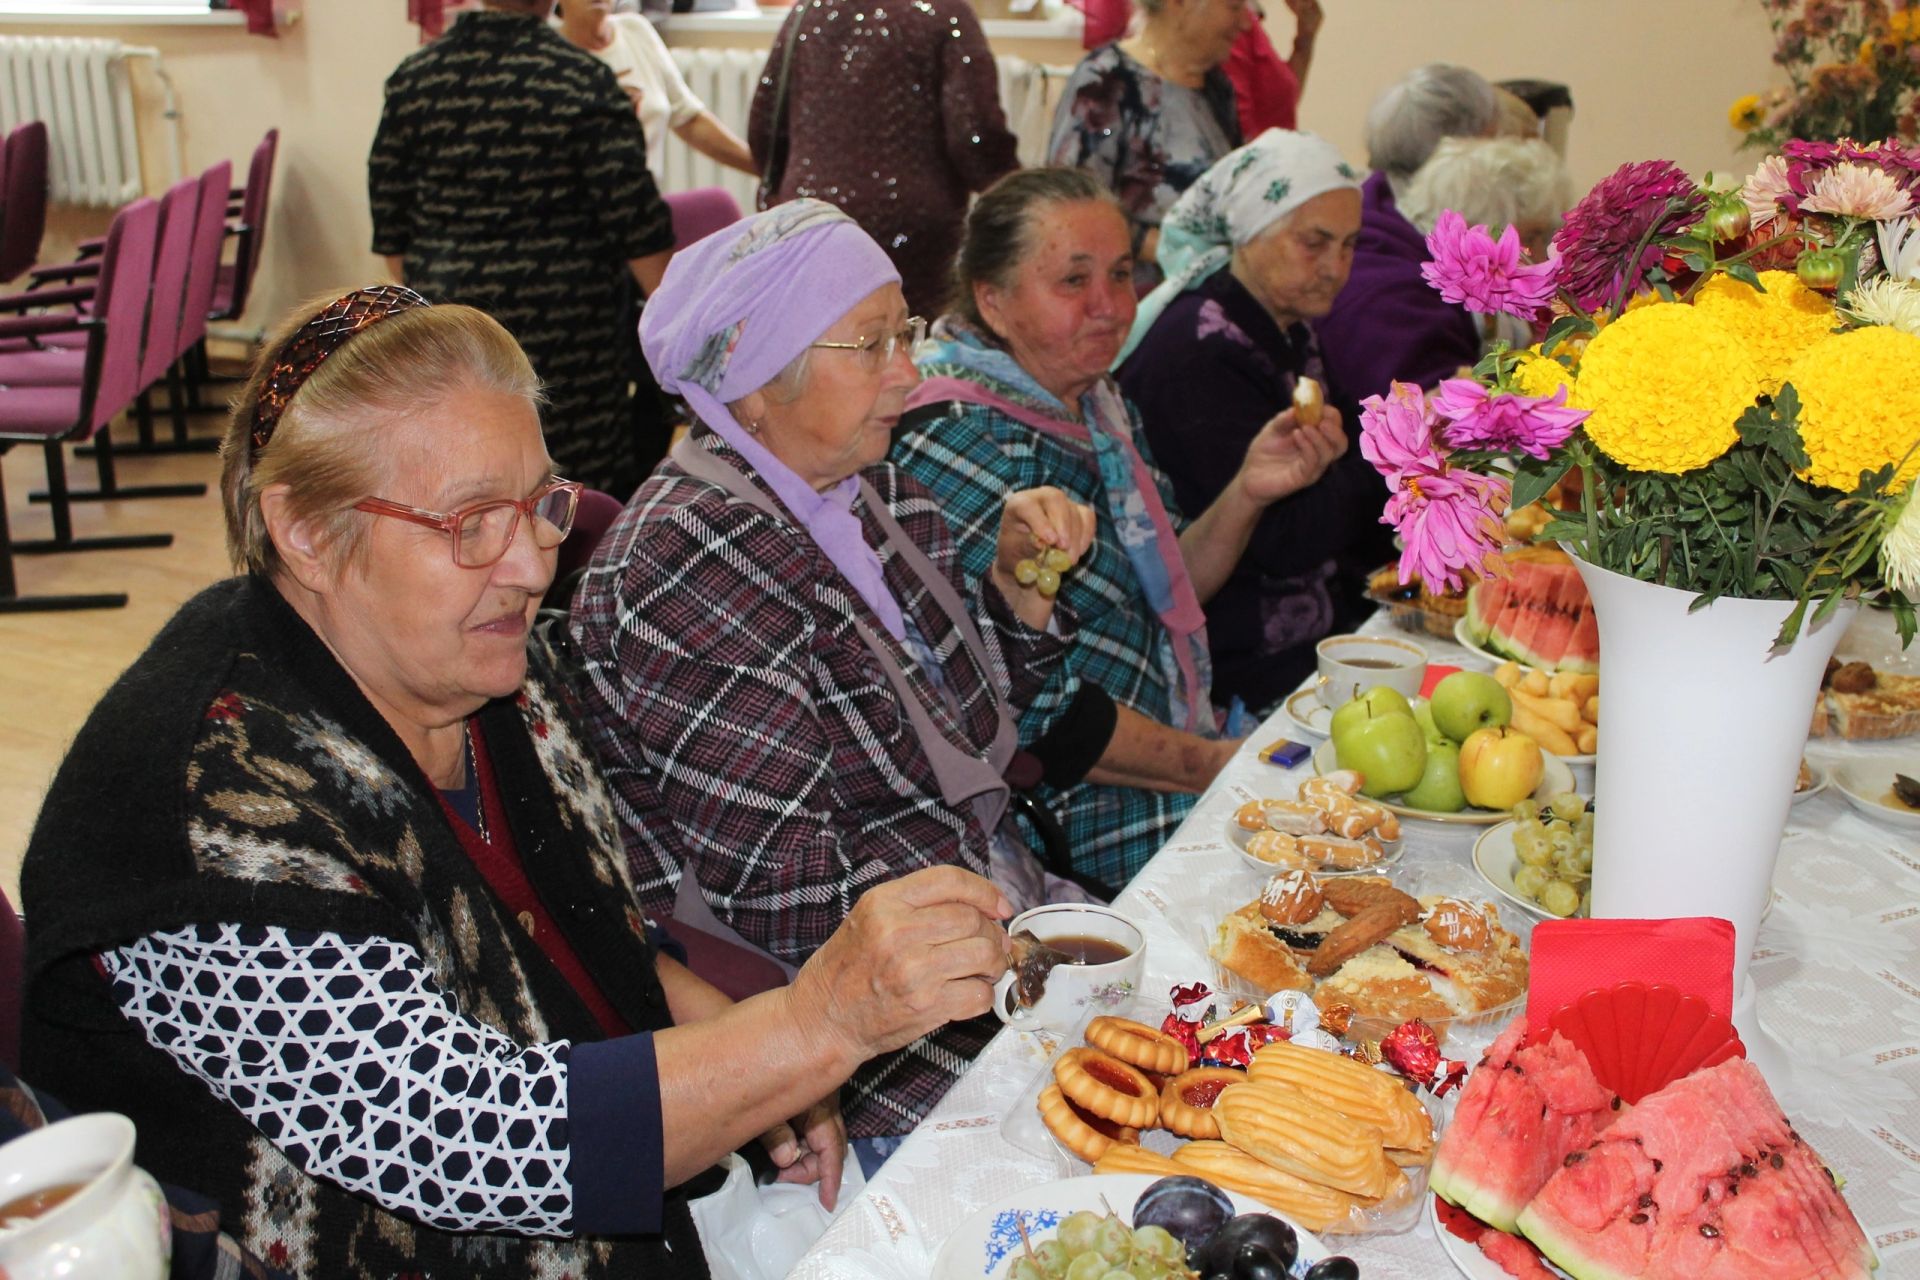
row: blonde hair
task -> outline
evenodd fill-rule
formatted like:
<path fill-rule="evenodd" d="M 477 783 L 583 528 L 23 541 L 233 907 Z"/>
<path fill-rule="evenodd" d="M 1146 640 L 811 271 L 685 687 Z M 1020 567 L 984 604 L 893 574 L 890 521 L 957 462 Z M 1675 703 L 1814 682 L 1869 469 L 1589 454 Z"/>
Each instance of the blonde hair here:
<path fill-rule="evenodd" d="M 305 324 L 337 299 L 331 293 L 299 307 L 269 339 L 235 405 L 223 445 L 222 495 L 229 557 L 236 571 L 274 576 L 281 564 L 261 511 L 260 494 L 274 484 L 287 484 L 291 515 L 319 523 L 321 545 L 347 562 L 362 551 L 369 517 L 353 510 L 353 504 L 380 491 L 387 476 L 380 437 L 389 424 L 426 412 L 451 392 L 473 387 L 521 397 L 536 409 L 542 401 L 539 379 L 514 339 L 495 319 L 472 307 L 448 304 L 395 313 L 362 330 L 333 351 L 297 389 L 264 448 L 256 451 L 251 440 L 255 403 L 280 356 Z"/>

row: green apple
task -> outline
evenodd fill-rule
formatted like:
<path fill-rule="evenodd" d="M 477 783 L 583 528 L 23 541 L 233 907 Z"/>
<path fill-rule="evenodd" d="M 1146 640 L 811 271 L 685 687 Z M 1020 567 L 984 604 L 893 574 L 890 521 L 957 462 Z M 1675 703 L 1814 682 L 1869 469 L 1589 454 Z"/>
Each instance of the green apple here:
<path fill-rule="evenodd" d="M 1376 714 L 1363 710 L 1363 718 L 1349 720 L 1342 731 L 1336 730 L 1333 736 L 1338 767 L 1357 771 L 1363 778 L 1361 793 L 1372 798 L 1405 791 L 1421 781 L 1427 757 L 1427 742 L 1419 725 L 1410 713 L 1392 711 Z"/>
<path fill-rule="evenodd" d="M 1429 702 L 1422 701 L 1412 704 L 1411 713 L 1420 726 L 1430 747 L 1446 744 L 1450 744 L 1452 740 L 1439 730 L 1435 723 Z"/>
<path fill-rule="evenodd" d="M 1459 743 L 1479 729 L 1506 726 L 1512 718 L 1512 700 L 1506 689 L 1490 675 L 1477 671 L 1463 670 L 1447 675 L 1433 689 L 1430 704 L 1434 724 L 1454 742 Z"/>
<path fill-rule="evenodd" d="M 1430 744 L 1422 776 L 1418 784 L 1402 796 L 1403 803 L 1414 808 L 1447 813 L 1458 812 L 1466 806 L 1466 799 L 1459 775 L 1460 748 L 1449 740 Z"/>
<path fill-rule="evenodd" d="M 1330 723 L 1329 737 L 1341 734 L 1343 726 L 1376 715 L 1391 712 L 1411 714 L 1410 704 L 1399 691 L 1388 686 L 1375 686 L 1368 689 L 1336 710 Z"/>

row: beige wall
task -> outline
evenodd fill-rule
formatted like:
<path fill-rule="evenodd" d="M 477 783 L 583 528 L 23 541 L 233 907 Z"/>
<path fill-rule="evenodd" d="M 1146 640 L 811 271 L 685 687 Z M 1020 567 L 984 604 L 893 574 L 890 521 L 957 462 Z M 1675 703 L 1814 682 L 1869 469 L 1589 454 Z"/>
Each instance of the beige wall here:
<path fill-rule="evenodd" d="M 1471 64 L 1493 78 L 1531 77 L 1562 80 L 1571 86 L 1578 111 L 1571 131 L 1570 164 L 1582 189 L 1625 160 L 1666 155 L 1692 170 L 1750 168 L 1753 157 L 1738 155 L 1725 112 L 1731 99 L 1771 82 L 1770 38 L 1759 0 L 1323 0 L 1329 13 L 1302 107 L 1302 124 L 1331 138 L 1357 162 L 1364 159 L 1361 123 L 1366 105 L 1381 86 L 1421 61 L 1446 60 Z M 276 41 L 247 36 L 238 27 L 76 27 L 71 34 L 107 34 L 161 50 L 184 111 L 185 163 L 195 171 L 221 157 L 233 158 L 239 182 L 249 151 L 270 124 L 282 128 L 281 157 L 263 277 L 247 320 L 261 326 L 308 294 L 351 286 L 378 275 L 381 266 L 370 253 L 363 162 L 379 115 L 381 82 L 417 41 L 401 0 L 305 0 L 303 18 Z M 57 214 L 48 258 L 74 237 L 99 231 L 104 214 Z M 1057 42 L 1019 41 L 1005 46 L 1028 57 L 1070 62 L 1078 50 Z M 150 186 L 165 186 L 166 149 L 156 128 L 146 145 Z M 1284 52 L 1291 44 L 1290 18 L 1281 0 L 1267 0 L 1276 42 Z M 0 31 L 53 34 L 59 28 L 0 24 Z"/>

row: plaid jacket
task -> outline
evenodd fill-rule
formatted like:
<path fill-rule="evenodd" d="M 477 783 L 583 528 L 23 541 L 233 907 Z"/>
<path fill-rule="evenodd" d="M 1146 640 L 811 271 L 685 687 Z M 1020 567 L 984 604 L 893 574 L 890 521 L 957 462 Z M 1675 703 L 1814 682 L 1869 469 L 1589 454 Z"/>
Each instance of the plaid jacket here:
<path fill-rule="evenodd" d="M 1059 600 L 1072 607 L 1079 630 L 1065 661 L 1025 707 L 1019 723 L 1021 741 L 1029 744 L 1045 732 L 1071 703 L 1083 681 L 1098 686 L 1116 701 L 1162 723 L 1170 722 L 1174 672 L 1162 661 L 1164 630 L 1143 593 L 1106 514 L 1106 497 L 1088 452 L 984 406 L 955 401 L 925 406 L 904 418 L 891 456 L 901 469 L 932 490 L 958 544 L 963 574 L 978 575 L 993 561 L 1000 509 L 1008 492 L 1043 485 L 1056 486 L 1100 512 L 1094 549 L 1064 578 Z M 1192 807 L 1196 797 L 1084 782 L 1046 797 L 1065 827 L 1076 867 L 1121 886 L 1154 854 Z M 1129 403 L 1133 442 L 1147 463 L 1176 530 L 1186 527 L 1167 478 L 1155 464 L 1137 414 Z"/>
<path fill-rule="evenodd" d="M 864 890 L 919 868 L 952 863 L 986 875 L 989 837 L 969 809 L 948 806 L 899 699 L 852 624 L 856 609 L 882 638 L 887 631 L 804 531 L 683 472 L 669 460 L 647 481 L 605 536 L 572 605 L 572 631 L 584 665 L 579 696 L 611 785 L 640 896 L 651 914 L 670 914 L 683 869 L 691 869 L 714 914 L 744 938 L 798 965 L 840 925 Z M 1059 664 L 1072 630 L 1063 610 L 1057 637 L 1026 628 L 976 574 L 958 574 L 952 539 L 929 493 L 884 463 L 863 473 L 902 528 L 974 605 L 991 671 L 968 660 L 958 634 L 899 557 L 881 550 L 887 583 L 937 655 L 960 712 L 956 718 L 904 644 L 894 654 L 948 738 L 978 755 L 996 730 L 995 688 L 1017 707 L 1035 695 Z M 956 1024 L 862 1069 L 842 1098 L 854 1136 L 905 1132 L 936 1101 L 998 1026 L 991 1021 Z M 702 432 L 695 440 L 751 476 L 749 465 L 715 436 Z M 872 543 L 882 544 L 877 525 L 855 501 Z"/>

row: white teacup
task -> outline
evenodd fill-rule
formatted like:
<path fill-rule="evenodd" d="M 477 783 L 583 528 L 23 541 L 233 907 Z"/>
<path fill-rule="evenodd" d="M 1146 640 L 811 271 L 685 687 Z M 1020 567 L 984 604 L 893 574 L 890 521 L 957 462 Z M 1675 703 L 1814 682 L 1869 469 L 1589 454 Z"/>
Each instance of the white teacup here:
<path fill-rule="evenodd" d="M 0 1230 L 0 1274 L 16 1280 L 45 1280 L 76 1276 L 123 1277 L 127 1280 L 165 1280 L 171 1254 L 171 1219 L 156 1181 L 132 1163 L 136 1130 L 126 1117 L 109 1112 L 72 1117 L 0 1145 L 0 1205 L 11 1204 L 29 1194 L 59 1187 L 77 1187 L 65 1199 L 11 1229 Z"/>
<path fill-rule="evenodd" d="M 1326 638 L 1316 646 L 1319 676 L 1316 689 L 1319 700 L 1329 709 L 1337 709 L 1370 688 L 1383 685 L 1394 688 L 1410 699 L 1418 695 L 1424 682 L 1429 656 L 1424 647 L 1395 637 L 1345 635 Z"/>
<path fill-rule="evenodd" d="M 1048 973 L 1042 997 L 1031 1007 L 1016 1007 L 1015 975 L 1010 969 L 994 986 L 993 1011 L 1007 1024 L 1026 1031 L 1045 1029 L 1073 1034 L 1095 1016 L 1118 1014 L 1133 1001 L 1143 976 L 1145 940 L 1142 930 L 1117 911 L 1091 904 L 1064 903 L 1037 907 L 1016 917 L 1008 926 L 1010 934 L 1024 930 L 1041 942 L 1071 950 L 1080 939 L 1119 948 L 1125 954 L 1103 963 L 1061 963 Z"/>

